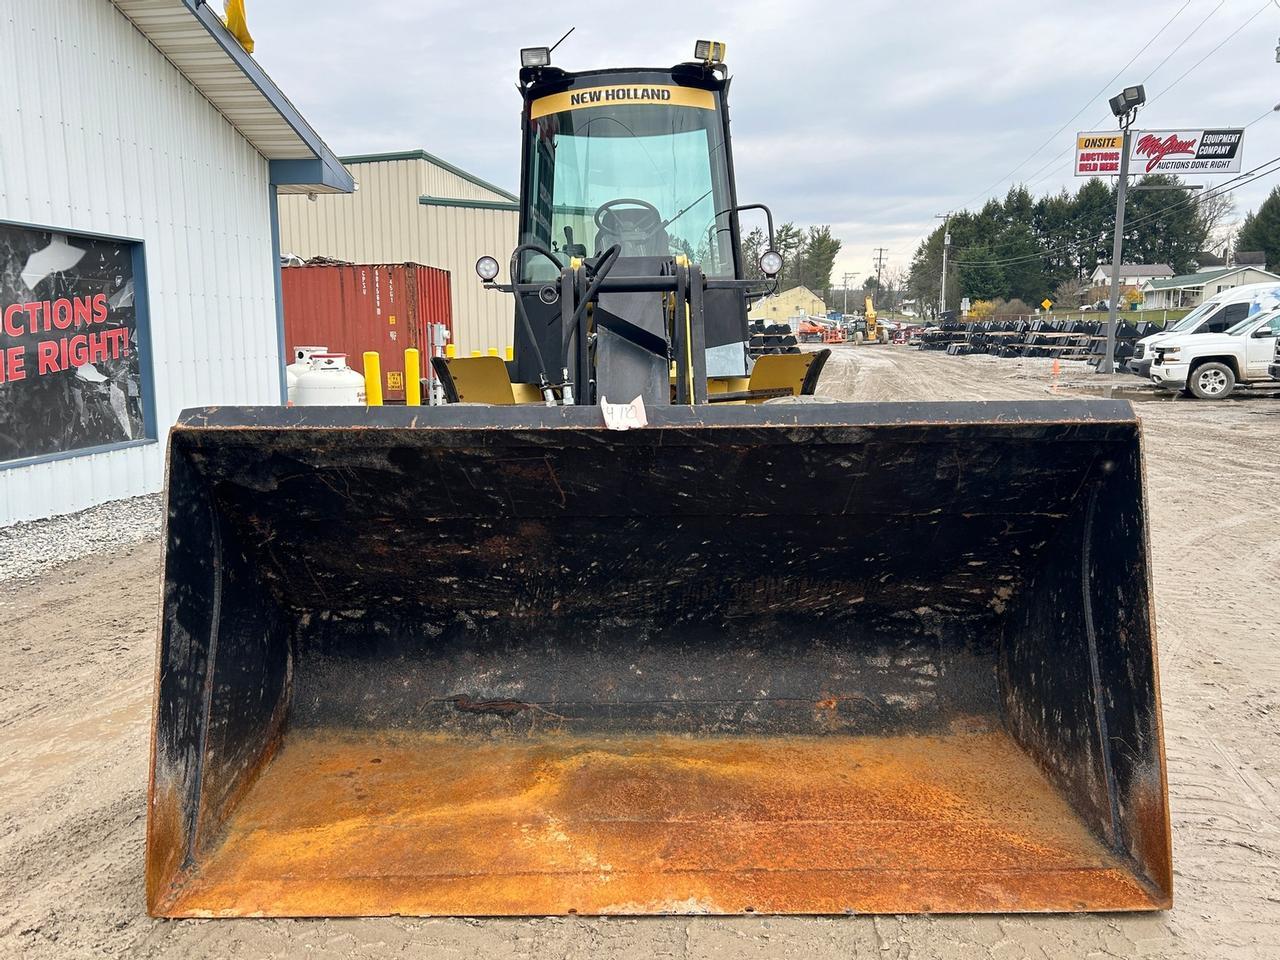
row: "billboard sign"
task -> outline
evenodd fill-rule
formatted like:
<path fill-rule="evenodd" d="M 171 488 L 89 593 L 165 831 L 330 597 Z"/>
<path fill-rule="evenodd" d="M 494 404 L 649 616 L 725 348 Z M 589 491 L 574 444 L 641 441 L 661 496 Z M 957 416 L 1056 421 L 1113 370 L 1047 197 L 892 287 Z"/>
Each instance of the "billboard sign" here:
<path fill-rule="evenodd" d="M 1243 128 L 1220 128 L 1215 129 L 1135 131 L 1131 133 L 1130 170 L 1132 175 L 1163 174 L 1214 174 L 1237 173 L 1241 170 Z M 1077 133 L 1074 172 L 1077 177 L 1114 176 L 1119 175 L 1123 135 L 1117 131 Z"/>
<path fill-rule="evenodd" d="M 97 447 L 147 438 L 140 350 L 135 265 L 136 243 L 0 223 L 0 463 Z"/>
<path fill-rule="evenodd" d="M 1241 169 L 1243 128 L 1232 129 L 1136 131 L 1131 138 L 1130 170 L 1136 174 L 1181 174 L 1194 173 L 1205 174 L 1238 173 Z"/>

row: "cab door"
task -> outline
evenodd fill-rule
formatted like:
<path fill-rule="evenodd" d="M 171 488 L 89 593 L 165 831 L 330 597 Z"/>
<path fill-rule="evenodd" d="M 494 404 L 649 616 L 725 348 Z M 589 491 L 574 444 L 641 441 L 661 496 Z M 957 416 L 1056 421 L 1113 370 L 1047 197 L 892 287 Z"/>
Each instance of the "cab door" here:
<path fill-rule="evenodd" d="M 1262 323 L 1247 336 L 1245 346 L 1246 375 L 1248 379 L 1268 379 L 1267 367 L 1272 362 L 1275 355 L 1277 341 L 1280 336 L 1280 313 L 1275 313 L 1269 320 Z"/>
<path fill-rule="evenodd" d="M 1193 332 L 1197 334 L 1213 334 L 1222 333 L 1247 317 L 1249 313 L 1250 304 L 1246 302 L 1240 302 L 1227 305 L 1207 317 Z"/>

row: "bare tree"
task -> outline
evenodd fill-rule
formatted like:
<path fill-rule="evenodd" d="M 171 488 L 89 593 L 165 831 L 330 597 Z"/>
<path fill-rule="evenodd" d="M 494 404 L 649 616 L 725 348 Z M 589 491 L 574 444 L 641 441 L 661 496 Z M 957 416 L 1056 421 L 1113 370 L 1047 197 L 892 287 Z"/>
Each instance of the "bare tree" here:
<path fill-rule="evenodd" d="M 1210 249 L 1219 251 L 1226 246 L 1234 236 L 1239 225 L 1235 218 L 1236 208 L 1235 198 L 1231 194 L 1222 192 L 1212 193 L 1207 192 L 1206 196 L 1199 198 L 1196 204 L 1197 217 L 1204 226 L 1207 232 Z"/>
<path fill-rule="evenodd" d="M 1060 283 L 1055 290 L 1054 299 L 1059 306 L 1069 308 L 1075 308 L 1079 306 L 1088 288 L 1088 283 L 1078 278 L 1068 278 Z"/>

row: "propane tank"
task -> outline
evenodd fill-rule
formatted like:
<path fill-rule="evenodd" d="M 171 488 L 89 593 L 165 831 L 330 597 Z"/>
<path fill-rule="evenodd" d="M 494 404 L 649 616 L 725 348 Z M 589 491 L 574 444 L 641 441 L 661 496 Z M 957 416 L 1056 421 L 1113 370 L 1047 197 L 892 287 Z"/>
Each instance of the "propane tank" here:
<path fill-rule="evenodd" d="M 295 346 L 293 353 L 293 362 L 286 367 L 286 375 L 288 390 L 288 400 L 294 403 L 297 383 L 301 377 L 310 367 L 310 358 L 317 354 L 328 353 L 327 346 Z"/>
<path fill-rule="evenodd" d="M 335 406 L 364 405 L 366 401 L 364 377 L 347 366 L 346 354 L 318 353 L 311 356 L 309 369 L 299 377 L 295 392 L 294 404 L 300 406 Z"/>

